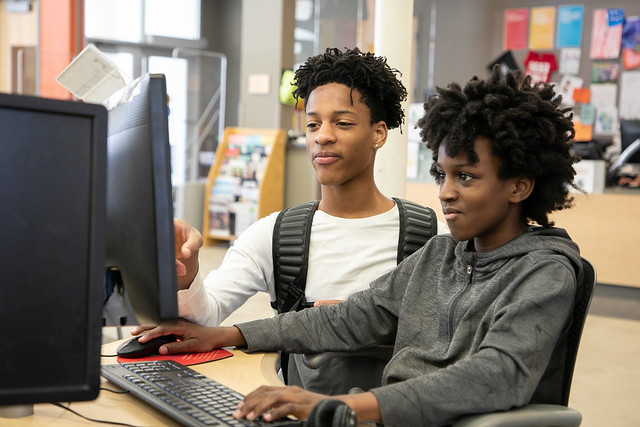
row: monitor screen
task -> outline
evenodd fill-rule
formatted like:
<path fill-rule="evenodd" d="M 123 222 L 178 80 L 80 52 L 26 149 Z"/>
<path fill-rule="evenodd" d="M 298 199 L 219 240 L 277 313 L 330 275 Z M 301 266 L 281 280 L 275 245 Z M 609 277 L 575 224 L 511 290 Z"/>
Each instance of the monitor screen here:
<path fill-rule="evenodd" d="M 2 275 L 0 282 L 0 323 L 2 330 L 0 365 L 0 417 L 12 405 L 27 405 L 39 402 L 93 400 L 99 391 L 105 237 L 106 151 L 107 110 L 101 106 L 76 102 L 7 94 L 0 94 L 0 224 L 0 255 Z"/>
<path fill-rule="evenodd" d="M 633 144 L 636 139 L 640 138 L 640 120 L 620 119 L 620 126 L 621 148 L 622 152 L 623 151 Z M 626 163 L 640 163 L 640 150 L 634 154 L 626 160 Z"/>
<path fill-rule="evenodd" d="M 168 103 L 165 76 L 146 74 L 138 79 L 135 85 L 132 98 L 110 110 L 108 116 L 107 231 L 106 268 L 119 270 L 124 289 L 137 319 L 126 323 L 153 324 L 178 317 L 173 217 L 173 208 L 168 127 Z"/>

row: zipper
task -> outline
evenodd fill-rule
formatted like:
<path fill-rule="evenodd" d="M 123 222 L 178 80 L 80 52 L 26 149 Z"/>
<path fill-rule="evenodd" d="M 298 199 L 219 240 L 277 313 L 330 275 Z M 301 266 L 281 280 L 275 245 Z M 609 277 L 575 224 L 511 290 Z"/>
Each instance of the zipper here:
<path fill-rule="evenodd" d="M 469 290 L 471 286 L 473 271 L 473 266 L 470 264 L 468 264 L 466 270 L 466 283 L 464 289 L 457 295 L 452 303 L 449 316 L 449 335 L 450 341 L 453 336 L 454 324 L 454 314 L 461 299 Z"/>

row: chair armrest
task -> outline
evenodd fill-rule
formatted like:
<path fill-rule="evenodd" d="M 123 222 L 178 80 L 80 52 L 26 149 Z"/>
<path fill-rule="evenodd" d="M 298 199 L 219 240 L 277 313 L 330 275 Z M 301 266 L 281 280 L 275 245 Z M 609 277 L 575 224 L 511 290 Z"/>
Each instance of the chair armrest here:
<path fill-rule="evenodd" d="M 393 353 L 393 345 L 387 344 L 383 344 L 371 348 L 350 352 L 326 352 L 311 354 L 307 354 L 303 355 L 303 362 L 305 366 L 311 369 L 317 369 L 328 360 L 333 358 L 356 357 L 370 357 L 385 360 L 389 360 Z"/>
<path fill-rule="evenodd" d="M 453 427 L 536 427 L 542 426 L 551 427 L 576 427 L 581 424 L 582 416 L 578 411 L 561 405 L 537 404 L 532 404 L 519 408 L 513 409 L 508 411 L 466 416 L 461 418 L 453 424 Z"/>

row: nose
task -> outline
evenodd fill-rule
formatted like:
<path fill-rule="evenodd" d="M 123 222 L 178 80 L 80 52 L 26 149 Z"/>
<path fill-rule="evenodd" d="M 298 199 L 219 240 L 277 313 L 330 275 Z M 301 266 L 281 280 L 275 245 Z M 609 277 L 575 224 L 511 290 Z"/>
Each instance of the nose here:
<path fill-rule="evenodd" d="M 317 144 L 324 144 L 331 143 L 335 141 L 335 134 L 331 126 L 327 123 L 323 123 L 319 128 L 316 133 L 314 140 Z"/>
<path fill-rule="evenodd" d="M 441 201 L 448 201 L 452 200 L 456 198 L 456 192 L 454 188 L 453 182 L 445 176 L 445 177 L 441 178 L 439 184 L 439 192 L 438 196 Z"/>

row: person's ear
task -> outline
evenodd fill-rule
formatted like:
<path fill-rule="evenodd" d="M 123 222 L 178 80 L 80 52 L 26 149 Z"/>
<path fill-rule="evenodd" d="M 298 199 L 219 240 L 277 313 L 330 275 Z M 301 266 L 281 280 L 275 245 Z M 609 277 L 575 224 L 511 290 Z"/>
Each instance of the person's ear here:
<path fill-rule="evenodd" d="M 385 143 L 387 139 L 388 133 L 388 129 L 386 124 L 384 121 L 380 121 L 373 125 L 374 131 L 374 143 L 373 148 L 377 150 L 382 147 Z"/>
<path fill-rule="evenodd" d="M 524 176 L 520 176 L 513 178 L 513 184 L 510 199 L 511 203 L 520 203 L 527 199 L 531 194 L 534 188 L 535 184 L 534 178 Z"/>

